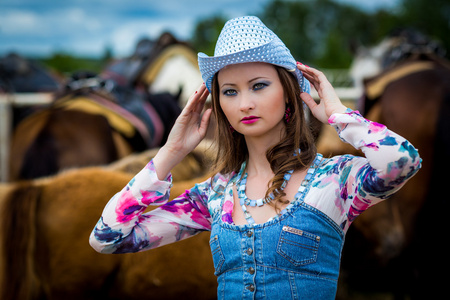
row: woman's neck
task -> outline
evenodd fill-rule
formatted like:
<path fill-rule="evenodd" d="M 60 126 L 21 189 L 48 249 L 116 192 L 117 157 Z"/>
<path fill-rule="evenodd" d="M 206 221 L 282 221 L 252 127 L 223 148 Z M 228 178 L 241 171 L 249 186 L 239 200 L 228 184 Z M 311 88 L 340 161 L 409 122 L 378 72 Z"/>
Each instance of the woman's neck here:
<path fill-rule="evenodd" d="M 245 139 L 248 151 L 249 158 L 247 166 L 247 171 L 250 176 L 260 176 L 273 178 L 273 173 L 268 160 L 267 159 L 266 154 L 269 149 L 277 144 L 285 133 L 285 126 L 280 122 L 278 126 L 267 132 L 263 135 L 257 136 L 245 136 Z"/>
<path fill-rule="evenodd" d="M 249 157 L 247 165 L 247 172 L 251 177 L 255 176 L 268 177 L 273 177 L 273 173 L 268 160 L 266 156 L 267 150 L 275 144 L 269 141 L 263 141 L 259 139 L 246 139 Z"/>

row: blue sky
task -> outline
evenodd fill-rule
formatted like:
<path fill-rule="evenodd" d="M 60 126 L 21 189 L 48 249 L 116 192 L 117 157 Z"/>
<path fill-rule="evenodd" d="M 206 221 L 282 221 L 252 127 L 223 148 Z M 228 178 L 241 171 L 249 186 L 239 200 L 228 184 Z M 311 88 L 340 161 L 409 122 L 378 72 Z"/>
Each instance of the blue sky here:
<path fill-rule="evenodd" d="M 0 56 L 12 51 L 25 55 L 44 56 L 57 51 L 61 51 L 89 56 L 98 56 L 104 53 L 106 47 L 112 48 L 114 54 L 118 56 L 126 56 L 132 53 L 136 43 L 141 37 L 157 38 L 163 31 L 170 30 L 178 39 L 188 39 L 191 35 L 197 21 L 219 13 L 229 18 L 250 14 L 258 14 L 269 0 L 165 0 L 26 0 L 0 0 Z M 399 0 L 334 0 L 342 3 L 353 4 L 367 11 L 382 8 L 393 8 Z"/>

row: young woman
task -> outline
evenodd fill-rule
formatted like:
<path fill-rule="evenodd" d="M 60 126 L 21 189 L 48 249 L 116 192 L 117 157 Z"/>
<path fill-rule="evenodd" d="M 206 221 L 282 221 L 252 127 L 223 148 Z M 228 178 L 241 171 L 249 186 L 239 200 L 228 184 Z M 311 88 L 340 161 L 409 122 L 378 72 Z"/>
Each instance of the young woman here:
<path fill-rule="evenodd" d="M 241 17 L 227 22 L 219 36 L 214 57 L 199 53 L 199 67 L 205 82 L 189 100 L 173 128 L 167 142 L 149 164 L 121 191 L 110 200 L 89 239 L 93 248 L 102 253 L 121 253 L 147 250 L 189 237 L 206 230 L 211 231 L 210 243 L 218 285 L 218 299 L 297 299 L 335 299 L 341 253 L 345 233 L 354 219 L 366 209 L 390 196 L 418 171 L 421 161 L 416 150 L 408 141 L 379 124 L 364 119 L 359 113 L 346 108 L 340 101 L 331 85 L 321 72 L 296 62 L 281 40 L 256 17 Z M 205 136 L 211 113 L 215 114 L 217 125 L 216 140 L 217 154 L 213 176 L 184 193 L 171 202 L 167 202 L 171 185 L 170 170 L 198 145 Z M 349 155 L 325 158 L 317 152 L 303 112 L 305 103 L 319 120 L 335 127 L 341 139 L 362 150 L 366 157 L 357 157 Z M 317 104 L 309 94 L 310 81 L 322 99 Z M 210 90 L 212 97 L 212 108 L 202 112 Z M 148 205 L 162 205 L 151 212 L 142 213 Z"/>

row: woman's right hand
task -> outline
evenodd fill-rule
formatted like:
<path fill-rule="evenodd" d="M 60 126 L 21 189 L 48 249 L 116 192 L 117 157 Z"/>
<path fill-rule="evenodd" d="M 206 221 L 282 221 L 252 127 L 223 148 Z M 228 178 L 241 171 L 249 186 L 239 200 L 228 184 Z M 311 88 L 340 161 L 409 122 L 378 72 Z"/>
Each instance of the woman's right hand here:
<path fill-rule="evenodd" d="M 153 159 L 154 165 L 159 178 L 161 179 L 165 178 L 172 168 L 177 164 L 188 154 L 202 141 L 206 134 L 211 114 L 211 109 L 208 109 L 201 115 L 207 98 L 209 93 L 204 82 L 190 98 L 172 128 L 165 145 L 164 145 Z"/>

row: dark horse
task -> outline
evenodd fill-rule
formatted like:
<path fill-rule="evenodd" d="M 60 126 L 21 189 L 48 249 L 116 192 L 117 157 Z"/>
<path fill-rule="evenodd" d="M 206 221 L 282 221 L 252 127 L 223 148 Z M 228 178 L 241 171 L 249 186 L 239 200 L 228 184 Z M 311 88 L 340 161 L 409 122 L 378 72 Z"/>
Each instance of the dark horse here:
<path fill-rule="evenodd" d="M 450 264 L 449 256 L 444 246 L 447 226 L 446 219 L 450 207 L 446 192 L 447 176 L 444 172 L 450 169 L 450 74 L 450 65 L 448 61 L 434 54 L 414 47 L 414 50 L 377 76 L 365 81 L 365 94 L 361 112 L 370 119 L 384 124 L 390 129 L 406 138 L 418 149 L 423 161 L 422 169 L 399 191 L 389 199 L 371 208 L 358 217 L 348 231 L 343 252 L 340 290 L 338 299 L 353 299 L 354 293 L 387 292 L 399 299 L 437 299 L 446 294 L 446 277 L 442 273 Z"/>
<path fill-rule="evenodd" d="M 106 164 L 132 153 L 162 145 L 181 110 L 179 96 L 168 93 L 150 94 L 147 87 L 136 83 L 136 76 L 166 47 L 179 42 L 164 33 L 156 43 L 139 43 L 134 55 L 109 67 L 99 77 L 87 72 L 74 74 L 66 86 L 65 90 L 55 95 L 55 100 L 50 106 L 28 117 L 19 124 L 13 134 L 10 153 L 10 181 L 35 178 L 54 174 L 63 169 Z"/>

